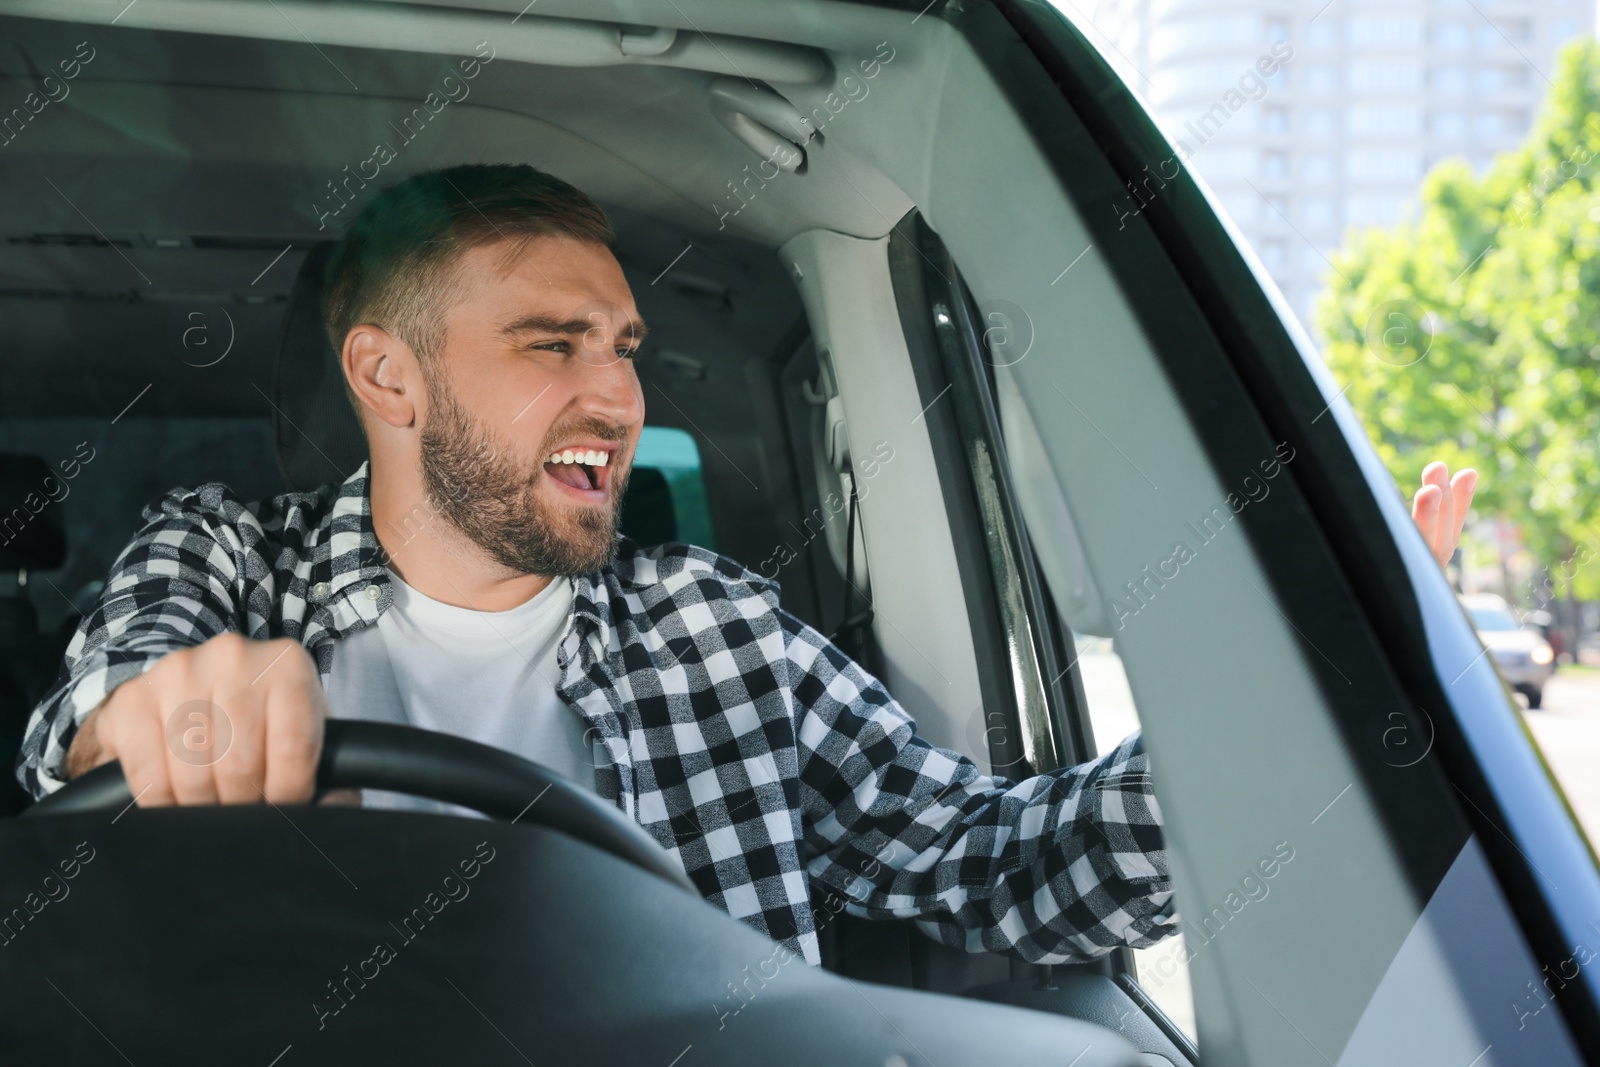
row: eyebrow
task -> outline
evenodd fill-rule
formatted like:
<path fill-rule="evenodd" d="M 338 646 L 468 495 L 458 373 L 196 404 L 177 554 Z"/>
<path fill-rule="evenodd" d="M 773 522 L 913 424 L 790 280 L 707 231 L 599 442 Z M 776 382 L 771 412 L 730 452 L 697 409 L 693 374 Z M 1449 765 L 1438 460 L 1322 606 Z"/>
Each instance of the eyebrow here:
<path fill-rule="evenodd" d="M 499 332 L 503 336 L 509 337 L 526 333 L 549 333 L 563 335 L 583 335 L 595 327 L 596 323 L 586 319 L 565 319 L 541 313 L 533 313 L 502 326 Z M 619 332 L 621 337 L 641 341 L 647 336 L 649 329 L 646 323 L 638 318 L 625 324 Z"/>

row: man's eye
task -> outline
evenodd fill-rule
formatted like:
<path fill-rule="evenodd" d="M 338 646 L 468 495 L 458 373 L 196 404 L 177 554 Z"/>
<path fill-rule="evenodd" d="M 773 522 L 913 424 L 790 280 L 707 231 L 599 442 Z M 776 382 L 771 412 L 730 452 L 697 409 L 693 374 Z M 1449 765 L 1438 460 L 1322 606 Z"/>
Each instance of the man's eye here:
<path fill-rule="evenodd" d="M 570 352 L 572 347 L 569 341 L 552 341 L 532 344 L 528 346 L 528 350 L 543 350 L 564 353 Z M 635 360 L 640 356 L 640 346 L 616 346 L 614 350 L 618 359 Z"/>

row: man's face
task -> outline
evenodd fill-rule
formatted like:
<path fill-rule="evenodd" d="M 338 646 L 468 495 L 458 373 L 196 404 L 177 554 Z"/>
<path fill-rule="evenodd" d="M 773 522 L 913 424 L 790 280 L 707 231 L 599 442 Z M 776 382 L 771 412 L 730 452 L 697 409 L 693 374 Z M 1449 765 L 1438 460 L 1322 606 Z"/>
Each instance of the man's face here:
<path fill-rule="evenodd" d="M 421 431 L 422 470 L 430 505 L 498 562 L 518 573 L 558 576 L 591 573 L 611 559 L 619 509 L 644 417 L 643 397 L 632 356 L 645 331 L 616 258 L 599 245 L 557 237 L 512 238 L 465 252 L 459 265 L 462 296 L 446 312 L 445 345 L 428 364 L 428 398 Z"/>

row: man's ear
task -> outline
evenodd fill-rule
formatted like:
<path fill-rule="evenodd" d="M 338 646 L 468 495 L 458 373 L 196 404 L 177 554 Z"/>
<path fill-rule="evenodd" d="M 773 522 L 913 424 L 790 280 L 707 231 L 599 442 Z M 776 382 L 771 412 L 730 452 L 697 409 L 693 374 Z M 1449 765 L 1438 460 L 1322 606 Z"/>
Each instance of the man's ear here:
<path fill-rule="evenodd" d="M 414 352 L 409 346 L 380 327 L 372 324 L 363 324 L 352 328 L 346 336 L 341 361 L 346 381 L 363 408 L 385 423 L 398 428 L 411 427 L 416 421 L 416 395 L 421 386 L 420 370 Z"/>

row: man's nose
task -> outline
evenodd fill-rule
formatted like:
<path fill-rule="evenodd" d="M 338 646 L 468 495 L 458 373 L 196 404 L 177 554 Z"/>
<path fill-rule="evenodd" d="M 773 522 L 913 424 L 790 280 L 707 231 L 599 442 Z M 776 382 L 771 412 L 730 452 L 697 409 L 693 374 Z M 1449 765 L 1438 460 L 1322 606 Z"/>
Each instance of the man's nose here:
<path fill-rule="evenodd" d="M 642 420 L 644 407 L 642 388 L 631 359 L 618 356 L 613 345 L 599 350 L 586 349 L 582 369 L 584 380 L 581 402 L 585 410 L 616 425 L 632 425 Z"/>

